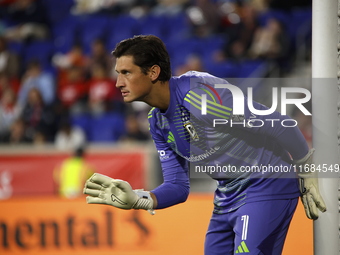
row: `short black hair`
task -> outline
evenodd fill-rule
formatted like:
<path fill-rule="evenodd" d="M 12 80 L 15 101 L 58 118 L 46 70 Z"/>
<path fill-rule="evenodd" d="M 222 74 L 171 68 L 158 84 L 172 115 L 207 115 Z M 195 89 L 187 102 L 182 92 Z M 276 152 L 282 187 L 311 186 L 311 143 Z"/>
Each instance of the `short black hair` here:
<path fill-rule="evenodd" d="M 133 56 L 134 64 L 140 67 L 143 73 L 146 74 L 153 65 L 158 65 L 161 69 L 158 79 L 160 81 L 166 81 L 170 80 L 171 76 L 171 71 L 170 58 L 168 52 L 164 43 L 159 37 L 152 35 L 140 35 L 130 38 L 126 39 L 118 43 L 112 54 L 114 57 L 118 58 L 122 56 Z"/>
<path fill-rule="evenodd" d="M 85 149 L 84 146 L 79 146 L 81 147 L 77 147 L 74 152 L 74 156 L 79 158 L 83 157 L 85 153 Z"/>

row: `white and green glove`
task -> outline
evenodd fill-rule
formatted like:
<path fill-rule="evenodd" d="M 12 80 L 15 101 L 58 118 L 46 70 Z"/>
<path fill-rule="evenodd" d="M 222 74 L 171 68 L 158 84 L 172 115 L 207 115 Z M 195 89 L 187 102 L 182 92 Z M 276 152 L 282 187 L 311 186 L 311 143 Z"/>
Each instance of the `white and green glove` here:
<path fill-rule="evenodd" d="M 296 166 L 298 173 L 300 185 L 301 197 L 302 202 L 304 206 L 305 212 L 308 218 L 314 220 L 318 219 L 319 214 L 318 209 L 322 212 L 326 212 L 326 206 L 321 195 L 319 191 L 317 171 L 311 171 L 311 164 L 313 164 L 313 154 L 316 149 L 311 149 L 303 159 L 297 160 L 293 162 Z"/>
<path fill-rule="evenodd" d="M 88 204 L 104 204 L 111 205 L 118 208 L 127 210 L 132 209 L 142 209 L 147 210 L 152 215 L 156 214 L 153 209 L 153 200 L 150 195 L 149 191 L 137 190 L 133 190 L 131 186 L 128 182 L 122 180 L 116 179 L 111 178 L 107 176 L 101 174 L 95 173 L 86 181 L 83 193 L 89 195 L 85 198 Z"/>

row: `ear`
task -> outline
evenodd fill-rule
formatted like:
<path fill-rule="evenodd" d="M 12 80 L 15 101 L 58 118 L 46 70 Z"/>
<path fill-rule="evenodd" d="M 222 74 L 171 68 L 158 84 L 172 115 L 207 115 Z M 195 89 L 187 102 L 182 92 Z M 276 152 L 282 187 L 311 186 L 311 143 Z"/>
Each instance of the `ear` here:
<path fill-rule="evenodd" d="M 161 71 L 161 68 L 157 65 L 153 65 L 149 70 L 149 76 L 151 80 L 152 81 L 156 81 L 158 78 Z"/>

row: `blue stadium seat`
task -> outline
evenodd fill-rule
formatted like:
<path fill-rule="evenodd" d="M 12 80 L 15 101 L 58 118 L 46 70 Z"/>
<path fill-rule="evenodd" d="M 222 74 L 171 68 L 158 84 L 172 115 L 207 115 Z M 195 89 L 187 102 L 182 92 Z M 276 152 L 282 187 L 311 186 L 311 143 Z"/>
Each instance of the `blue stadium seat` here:
<path fill-rule="evenodd" d="M 91 46 L 92 42 L 96 39 L 101 39 L 105 40 L 107 32 L 108 18 L 104 16 L 98 15 L 83 15 L 79 21 L 79 39 L 83 47 L 85 54 L 89 54 L 91 51 Z"/>
<path fill-rule="evenodd" d="M 45 7 L 47 11 L 50 21 L 55 24 L 61 21 L 70 14 L 70 10 L 71 8 L 74 4 L 74 0 L 43 0 L 42 3 Z"/>
<path fill-rule="evenodd" d="M 200 50 L 203 63 L 207 63 L 212 62 L 214 61 L 213 57 L 215 53 L 219 50 L 222 50 L 223 47 L 226 43 L 226 36 L 223 36 L 215 35 L 200 40 Z"/>
<path fill-rule="evenodd" d="M 184 64 L 187 58 L 191 55 L 196 55 L 200 56 L 201 52 L 200 41 L 194 38 L 191 39 L 175 41 L 166 45 L 171 59 L 172 68 L 174 69 L 180 65 Z"/>
<path fill-rule="evenodd" d="M 253 97 L 256 98 L 259 94 L 257 93 L 260 93 L 263 87 L 263 78 L 268 72 L 269 64 L 270 63 L 264 60 L 247 60 L 240 63 L 237 67 L 239 70 L 239 77 L 235 80 L 235 84 L 243 91 L 243 93 L 247 94 L 248 92 L 247 93 L 248 88 L 252 88 L 253 93 Z"/>
<path fill-rule="evenodd" d="M 100 116 L 96 116 L 92 117 L 90 122 L 89 129 L 89 141 L 92 142 L 114 142 L 118 140 L 124 133 L 125 132 L 125 128 L 124 117 L 120 114 L 116 114 L 110 113 Z"/>
<path fill-rule="evenodd" d="M 226 61 L 221 63 L 207 62 L 203 63 L 205 70 L 211 74 L 222 78 L 234 78 L 238 76 L 238 67 L 233 62 L 229 61 Z"/>
<path fill-rule="evenodd" d="M 140 25 L 140 34 L 142 34 L 146 35 L 151 34 L 159 37 L 164 40 L 166 37 L 166 27 L 165 22 L 166 22 L 163 16 L 152 15 L 148 15 L 139 19 Z"/>
<path fill-rule="evenodd" d="M 213 55 L 217 50 L 222 48 L 225 43 L 225 37 L 220 36 L 216 36 L 218 35 L 207 38 L 195 38 L 195 37 L 169 42 L 166 45 L 170 55 L 171 59 L 172 69 L 174 70 L 180 65 L 184 64 L 187 58 L 191 55 L 196 55 L 202 59 L 203 66 L 213 66 L 215 67 L 208 70 L 216 69 L 223 70 L 223 67 L 219 67 L 214 64 Z"/>
<path fill-rule="evenodd" d="M 177 41 L 186 39 L 190 33 L 190 31 L 191 27 L 190 27 L 188 22 L 188 18 L 185 12 L 182 12 L 176 15 L 169 15 L 163 18 L 165 18 L 165 19 L 163 23 L 164 27 L 163 32 L 164 30 L 164 41 L 171 43 L 173 41 Z"/>
<path fill-rule="evenodd" d="M 25 49 L 25 44 L 24 42 L 10 41 L 9 43 L 8 41 L 8 46 L 9 50 L 13 51 L 13 52 L 19 56 L 20 56 L 24 53 Z"/>
<path fill-rule="evenodd" d="M 246 60 L 241 63 L 240 63 L 238 67 L 237 67 L 239 71 L 238 72 L 238 77 L 241 78 L 254 78 L 263 77 L 267 70 L 267 62 L 263 60 Z"/>
<path fill-rule="evenodd" d="M 296 9 L 292 10 L 291 15 L 290 21 L 288 25 L 287 30 L 288 33 L 292 39 L 294 48 L 295 47 L 300 45 L 296 45 L 296 44 L 301 43 L 305 43 L 309 40 L 311 40 L 312 26 L 312 9 L 310 8 L 303 8 L 299 9 Z"/>
<path fill-rule="evenodd" d="M 116 45 L 116 44 L 122 40 L 132 37 L 135 35 L 139 34 L 139 25 L 138 21 L 134 18 L 130 16 L 126 15 L 122 15 L 115 18 L 112 18 L 108 20 L 107 30 L 106 45 L 107 49 L 110 51 L 114 49 Z"/>
<path fill-rule="evenodd" d="M 55 52 L 64 53 L 69 52 L 72 47 L 75 43 L 77 38 L 78 32 L 78 26 L 79 22 L 77 16 L 67 15 L 64 19 L 59 22 L 52 25 L 51 32 L 54 44 L 54 50 Z"/>
<path fill-rule="evenodd" d="M 87 138 L 89 137 L 90 129 L 90 125 L 91 119 L 90 115 L 86 114 L 80 114 L 78 115 L 72 115 L 70 119 L 71 119 L 71 122 L 72 126 L 77 126 L 81 128 L 84 132 L 85 133 Z"/>
<path fill-rule="evenodd" d="M 25 67 L 30 61 L 34 60 L 38 60 L 44 69 L 44 67 L 49 67 L 51 64 L 51 58 L 53 54 L 54 47 L 53 42 L 48 40 L 43 40 L 45 41 L 33 41 L 28 45 L 26 46 L 25 51 L 23 54 L 23 62 Z"/>

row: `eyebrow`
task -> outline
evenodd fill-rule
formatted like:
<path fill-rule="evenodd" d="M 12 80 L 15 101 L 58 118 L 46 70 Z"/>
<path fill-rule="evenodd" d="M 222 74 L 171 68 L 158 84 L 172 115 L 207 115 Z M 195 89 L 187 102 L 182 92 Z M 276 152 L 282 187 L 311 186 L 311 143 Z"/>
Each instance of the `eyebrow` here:
<path fill-rule="evenodd" d="M 121 73 L 132 72 L 128 70 L 127 69 L 123 69 L 120 71 L 119 72 L 116 68 L 115 70 L 117 73 Z"/>

